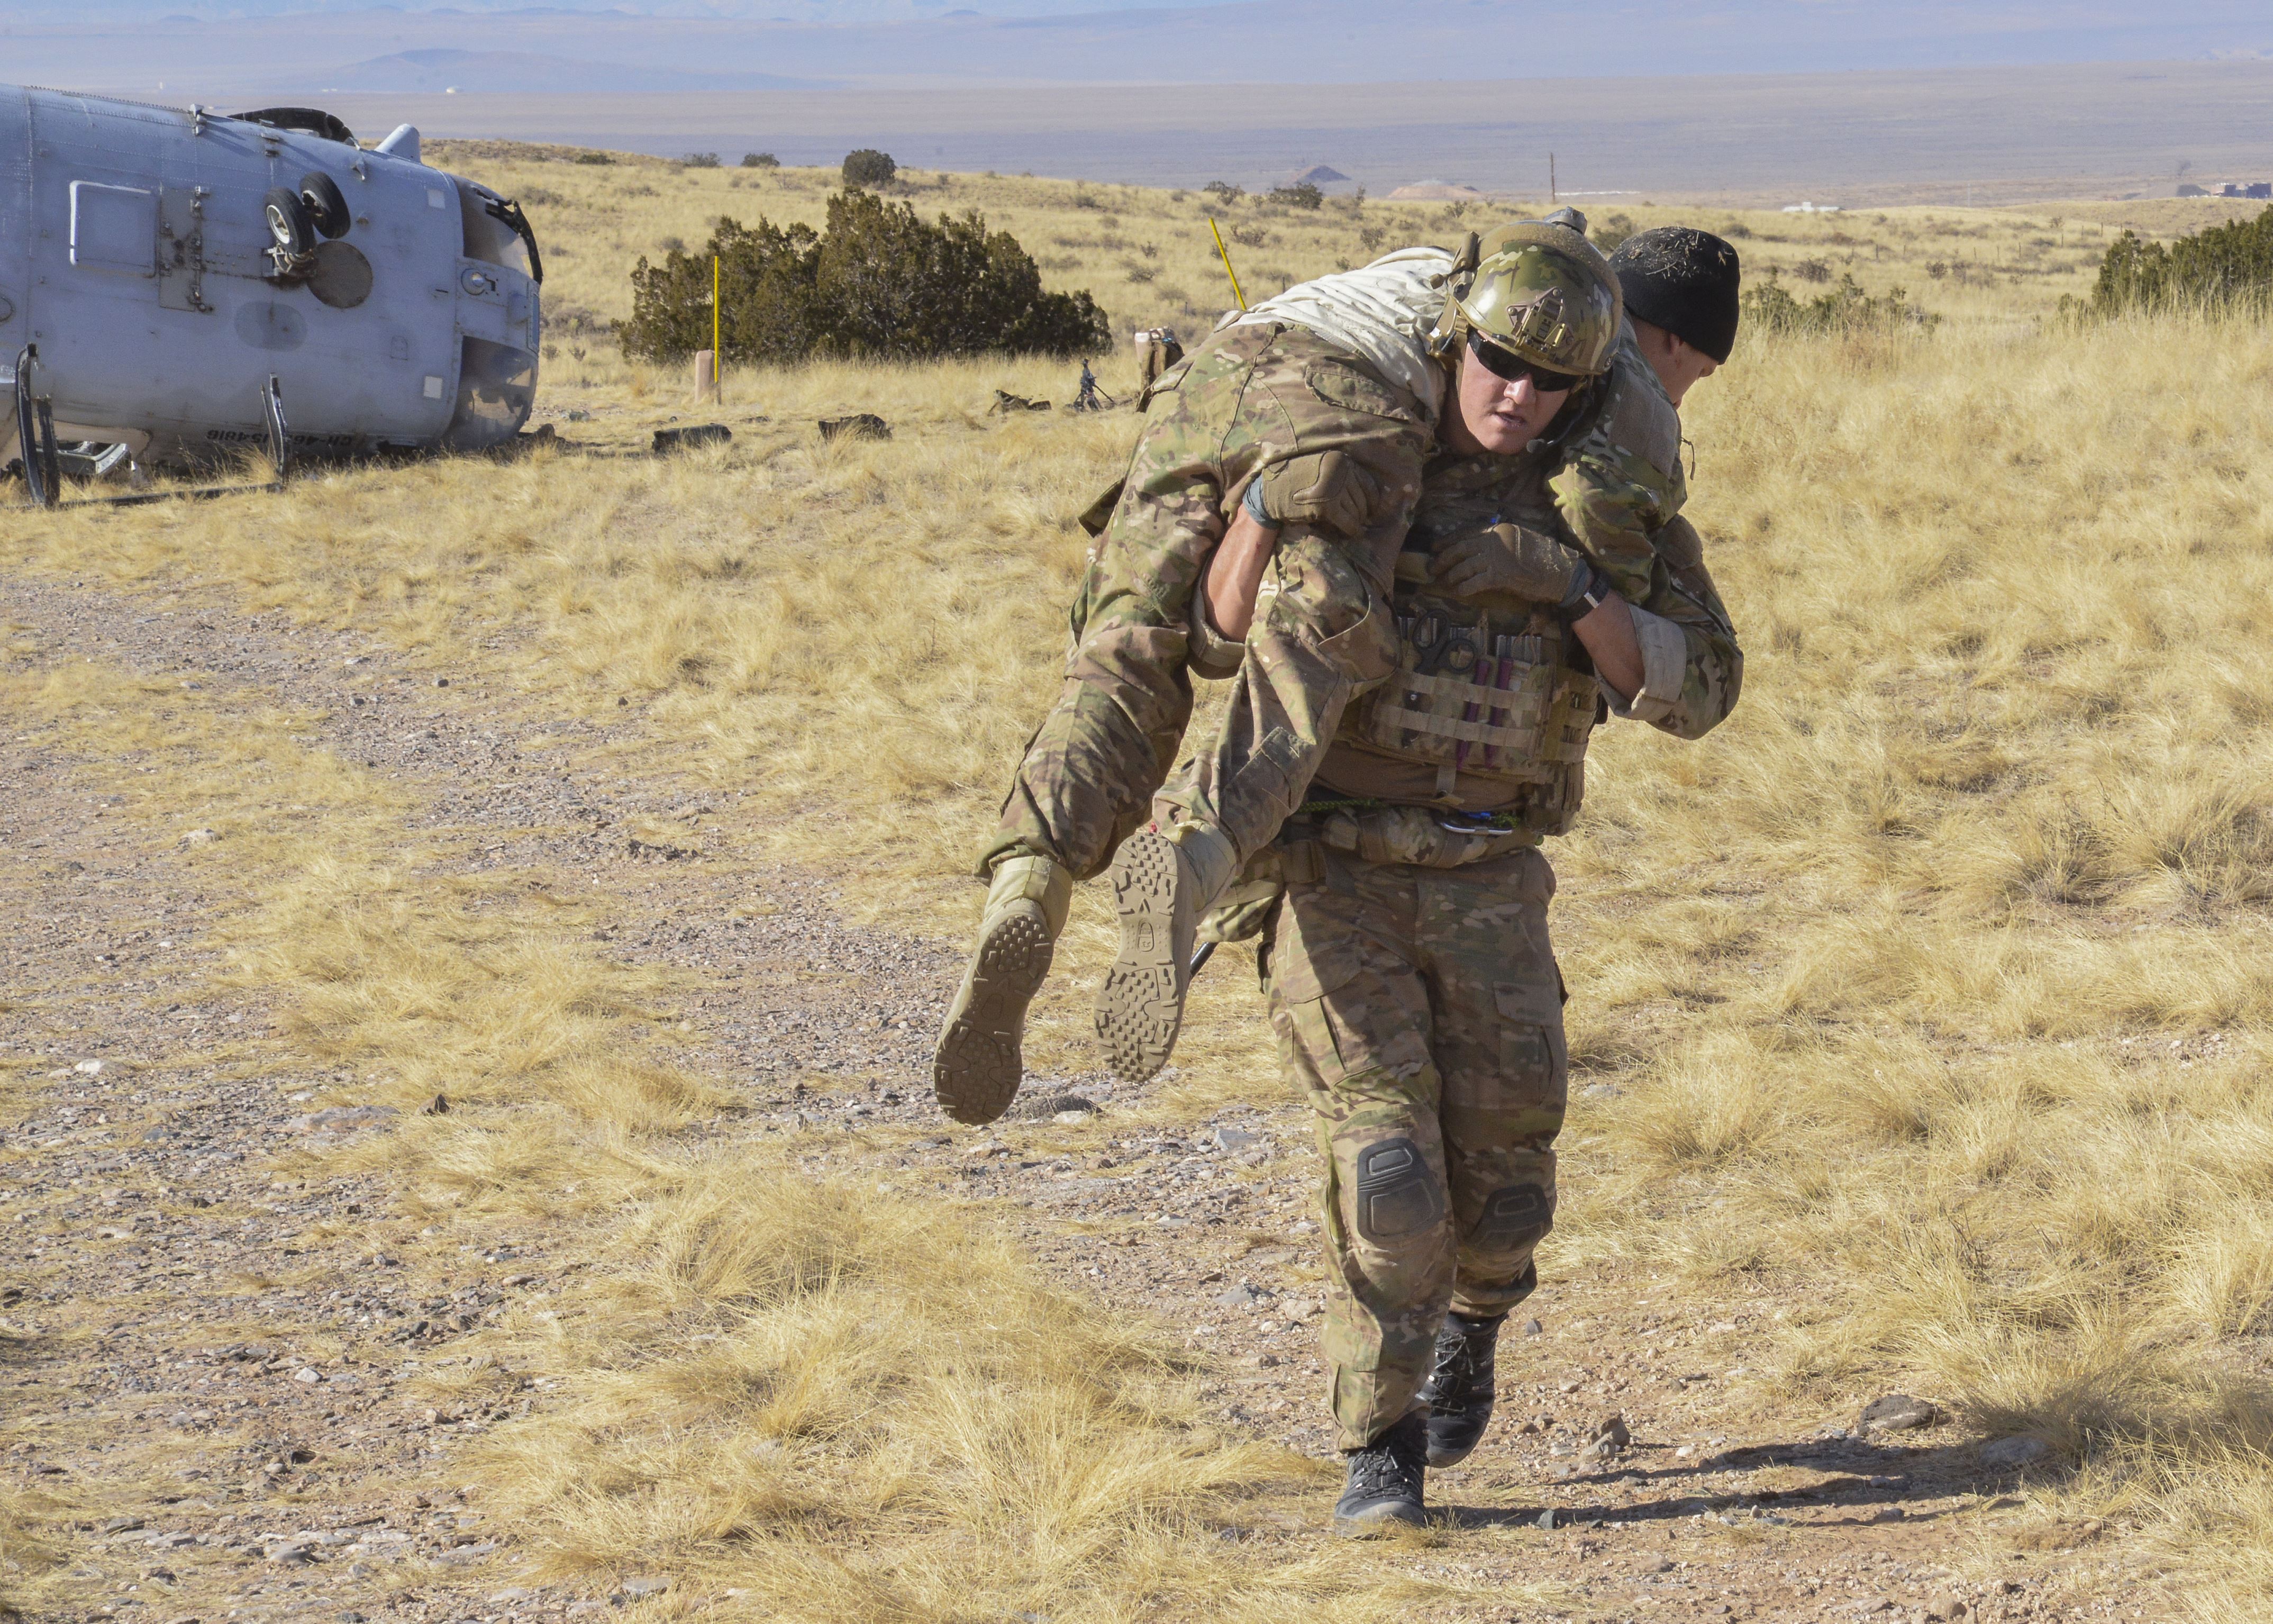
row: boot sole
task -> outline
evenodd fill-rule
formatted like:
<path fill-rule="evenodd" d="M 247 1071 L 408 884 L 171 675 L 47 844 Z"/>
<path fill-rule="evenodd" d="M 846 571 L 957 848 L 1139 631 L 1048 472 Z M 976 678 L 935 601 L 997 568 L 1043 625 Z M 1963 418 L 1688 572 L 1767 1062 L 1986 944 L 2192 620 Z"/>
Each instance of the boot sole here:
<path fill-rule="evenodd" d="M 1040 921 L 1028 915 L 1015 915 L 998 923 L 978 945 L 971 997 L 965 1009 L 942 1030 L 934 1059 L 934 1095 L 949 1117 L 965 1124 L 980 1125 L 997 1120 L 1013 1101 L 1023 1078 L 1022 1036 L 1026 1010 L 1046 975 L 1053 959 L 1053 944 Z"/>
<path fill-rule="evenodd" d="M 1178 855 L 1172 843 L 1147 830 L 1124 841 L 1110 871 L 1121 939 L 1118 956 L 1100 990 L 1093 1020 L 1112 1071 L 1125 1082 L 1149 1080 L 1167 1064 L 1181 1027 L 1186 974 L 1176 950 L 1175 913 L 1181 876 Z"/>
<path fill-rule="evenodd" d="M 1343 1538 L 1378 1538 L 1400 1529 L 1426 1527 L 1428 1519 L 1424 1507 L 1399 1501 L 1373 1507 L 1354 1515 L 1334 1514 L 1332 1531 Z"/>

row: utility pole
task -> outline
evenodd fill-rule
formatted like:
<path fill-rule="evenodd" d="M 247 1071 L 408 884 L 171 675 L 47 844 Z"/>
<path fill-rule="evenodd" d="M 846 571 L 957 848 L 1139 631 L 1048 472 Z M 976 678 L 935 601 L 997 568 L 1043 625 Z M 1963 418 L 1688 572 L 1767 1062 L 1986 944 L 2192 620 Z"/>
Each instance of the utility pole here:
<path fill-rule="evenodd" d="M 1557 200 L 1558 192 L 1556 172 L 1556 154 L 1550 151 L 1550 205 Z"/>

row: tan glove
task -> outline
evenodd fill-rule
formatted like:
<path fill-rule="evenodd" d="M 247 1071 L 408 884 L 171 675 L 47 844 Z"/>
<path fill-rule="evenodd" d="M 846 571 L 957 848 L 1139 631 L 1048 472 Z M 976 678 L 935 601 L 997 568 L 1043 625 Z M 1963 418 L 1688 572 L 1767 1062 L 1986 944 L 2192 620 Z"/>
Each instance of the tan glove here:
<path fill-rule="evenodd" d="M 1339 449 L 1291 457 L 1266 466 L 1256 477 L 1257 516 L 1272 526 L 1306 523 L 1350 538 L 1360 537 L 1385 519 L 1397 493 L 1373 470 Z"/>
<path fill-rule="evenodd" d="M 1452 596 L 1463 598 L 1496 593 L 1553 605 L 1566 618 L 1577 618 L 1597 605 L 1610 589 L 1600 572 L 1581 553 L 1549 535 L 1508 523 L 1456 539 L 1439 550 L 1436 556 L 1434 585 Z"/>

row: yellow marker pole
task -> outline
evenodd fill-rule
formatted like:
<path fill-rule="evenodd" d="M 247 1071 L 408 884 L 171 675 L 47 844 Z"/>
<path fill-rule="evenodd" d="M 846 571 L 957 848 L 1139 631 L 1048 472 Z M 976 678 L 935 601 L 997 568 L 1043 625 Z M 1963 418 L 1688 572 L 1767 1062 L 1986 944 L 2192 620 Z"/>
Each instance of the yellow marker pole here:
<path fill-rule="evenodd" d="M 1235 299 L 1243 313 L 1248 308 L 1227 254 L 1219 229 L 1213 218 L 1210 215 L 1209 222 L 1221 259 L 1230 280 Z"/>
<path fill-rule="evenodd" d="M 714 394 L 716 403 L 723 405 L 723 352 L 721 347 L 720 272 L 720 257 L 714 254 L 713 323 L 714 330 L 713 353 L 714 372 Z"/>

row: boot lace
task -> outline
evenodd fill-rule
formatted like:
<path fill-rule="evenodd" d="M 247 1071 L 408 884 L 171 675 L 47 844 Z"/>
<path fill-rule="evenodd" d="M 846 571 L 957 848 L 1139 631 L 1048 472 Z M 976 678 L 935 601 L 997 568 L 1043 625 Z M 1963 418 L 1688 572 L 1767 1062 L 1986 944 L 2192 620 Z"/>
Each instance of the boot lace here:
<path fill-rule="evenodd" d="M 1375 1499 L 1396 1492 L 1417 1498 L 1421 1492 L 1425 1456 L 1405 1439 L 1392 1433 L 1351 1455 L 1348 1488 L 1364 1499 Z"/>

